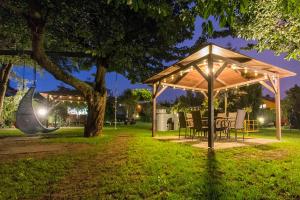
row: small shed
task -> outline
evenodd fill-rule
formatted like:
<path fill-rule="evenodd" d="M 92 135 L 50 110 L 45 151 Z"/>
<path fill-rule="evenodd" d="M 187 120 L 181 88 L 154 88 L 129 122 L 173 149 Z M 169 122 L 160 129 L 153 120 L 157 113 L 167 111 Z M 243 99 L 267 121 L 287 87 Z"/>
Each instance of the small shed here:
<path fill-rule="evenodd" d="M 220 91 L 252 84 L 259 83 L 275 94 L 276 110 L 276 136 L 279 141 L 281 138 L 281 128 L 280 123 L 281 119 L 280 102 L 280 79 L 296 75 L 295 73 L 267 63 L 255 59 L 229 49 L 224 48 L 215 44 L 210 43 L 205 45 L 199 50 L 167 68 L 159 73 L 146 80 L 145 83 L 153 86 L 153 99 L 152 136 L 154 136 L 156 129 L 155 125 L 156 101 L 157 97 L 166 89 L 170 87 L 204 93 L 203 94 L 208 100 L 208 124 L 209 128 L 208 135 L 208 148 L 214 148 L 214 142 L 213 138 L 214 130 L 214 108 L 213 101 L 215 97 Z"/>

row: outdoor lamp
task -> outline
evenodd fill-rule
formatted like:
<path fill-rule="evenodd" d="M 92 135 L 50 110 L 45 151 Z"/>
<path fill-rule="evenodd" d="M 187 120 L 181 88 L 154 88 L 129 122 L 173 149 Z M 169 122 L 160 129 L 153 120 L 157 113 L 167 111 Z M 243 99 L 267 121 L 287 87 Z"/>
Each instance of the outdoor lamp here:
<path fill-rule="evenodd" d="M 264 123 L 265 119 L 262 117 L 258 117 L 258 121 L 262 124 Z"/>
<path fill-rule="evenodd" d="M 37 110 L 37 114 L 42 117 L 46 116 L 48 112 L 46 108 L 42 107 L 41 107 Z"/>

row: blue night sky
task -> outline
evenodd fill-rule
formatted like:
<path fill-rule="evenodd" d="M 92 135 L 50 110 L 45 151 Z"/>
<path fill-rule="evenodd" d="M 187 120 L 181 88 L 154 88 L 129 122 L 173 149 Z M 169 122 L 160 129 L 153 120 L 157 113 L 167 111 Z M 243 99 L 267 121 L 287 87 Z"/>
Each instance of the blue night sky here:
<path fill-rule="evenodd" d="M 284 55 L 277 56 L 271 51 L 266 51 L 259 53 L 255 51 L 246 51 L 240 50 L 240 52 L 247 55 L 259 60 L 266 62 L 297 73 L 297 76 L 283 79 L 281 81 L 281 93 L 283 97 L 286 90 L 292 87 L 296 84 L 300 85 L 300 62 L 293 60 L 288 61 L 284 59 Z M 115 95 L 115 90 L 117 95 L 121 94 L 125 89 L 132 88 L 150 88 L 146 85 L 142 84 L 131 84 L 129 80 L 117 73 L 117 80 L 115 73 L 107 73 L 106 80 L 107 88 L 111 90 Z M 62 84 L 62 82 L 58 81 L 50 74 L 45 71 L 43 73 L 37 75 L 37 90 L 42 91 L 53 90 L 57 88 L 57 86 Z M 247 42 L 245 40 L 230 37 L 222 38 L 211 40 L 209 41 L 226 48 L 229 42 L 232 47 L 239 50 L 241 46 L 242 47 L 246 46 Z M 173 100 L 177 96 L 184 94 L 185 92 L 179 90 L 167 89 L 159 98 L 159 100 Z M 202 21 L 199 17 L 196 21 L 196 29 L 194 39 L 186 41 L 179 45 L 184 45 L 191 46 L 194 42 L 196 37 L 201 34 L 201 23 Z M 77 73 L 74 73 L 74 75 L 82 80 L 89 80 L 94 70 Z M 33 75 L 32 69 L 26 69 L 25 77 L 32 80 Z M 22 74 L 22 68 L 18 67 L 13 68 L 18 74 Z M 268 93 L 265 90 L 264 93 Z M 15 86 L 15 82 L 13 85 Z"/>

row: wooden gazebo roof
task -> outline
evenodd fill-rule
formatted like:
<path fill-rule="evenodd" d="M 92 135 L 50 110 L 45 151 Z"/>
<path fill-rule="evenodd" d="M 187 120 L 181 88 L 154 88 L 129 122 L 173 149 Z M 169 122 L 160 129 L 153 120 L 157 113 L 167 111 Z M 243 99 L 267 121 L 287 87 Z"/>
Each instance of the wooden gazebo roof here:
<path fill-rule="evenodd" d="M 296 75 L 295 73 L 261 61 L 255 59 L 237 52 L 224 48 L 214 44 L 207 44 L 201 49 L 182 60 L 176 63 L 145 81 L 145 83 L 150 84 L 158 83 L 163 86 L 168 86 L 176 88 L 195 90 L 206 92 L 208 89 L 208 83 L 206 80 L 208 73 L 208 57 L 211 56 L 213 61 L 213 73 L 218 75 L 215 78 L 213 91 L 218 91 L 222 90 L 266 81 L 270 81 L 271 79 L 288 77 Z M 209 54 L 209 48 L 211 48 L 211 54 Z"/>

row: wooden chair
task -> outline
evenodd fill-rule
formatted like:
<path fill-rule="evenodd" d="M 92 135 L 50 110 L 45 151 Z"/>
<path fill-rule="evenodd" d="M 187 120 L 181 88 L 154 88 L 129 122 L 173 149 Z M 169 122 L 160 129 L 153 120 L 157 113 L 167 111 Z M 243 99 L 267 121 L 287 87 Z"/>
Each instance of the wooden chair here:
<path fill-rule="evenodd" d="M 204 137 L 205 136 L 206 136 L 208 131 L 208 127 L 204 125 L 204 119 L 203 121 L 201 115 L 200 111 L 192 111 L 191 113 L 192 115 L 194 126 L 195 133 L 200 133 L 201 137 L 203 132 Z M 194 133 L 193 137 L 195 135 Z"/>
<path fill-rule="evenodd" d="M 186 113 L 185 116 L 187 127 L 188 130 L 189 128 L 190 132 L 190 138 L 193 130 L 193 135 L 195 130 L 194 127 L 194 123 L 193 118 L 191 113 Z"/>
<path fill-rule="evenodd" d="M 240 110 L 240 108 L 237 112 L 236 118 L 233 125 L 230 125 L 230 129 L 234 129 L 235 131 L 235 139 L 237 142 L 237 131 L 239 130 L 243 130 L 244 128 L 244 123 L 246 112 L 245 110 Z M 244 130 L 243 132 L 243 142 L 244 140 Z"/>
<path fill-rule="evenodd" d="M 224 118 L 219 117 L 218 119 L 218 116 L 215 120 L 215 132 L 219 132 L 220 135 L 219 136 L 220 140 L 222 138 L 222 134 L 223 132 L 228 140 L 230 136 L 230 134 L 229 136 L 230 122 L 227 118 L 222 117 Z M 215 140 L 216 138 L 218 136 L 215 136 Z"/>
<path fill-rule="evenodd" d="M 229 112 L 228 115 L 228 119 L 230 122 L 230 128 L 235 128 L 235 123 L 237 115 L 237 112 Z"/>
<path fill-rule="evenodd" d="M 184 112 L 180 112 L 178 113 L 179 123 L 179 139 L 181 135 L 181 129 L 184 128 L 185 130 L 185 136 L 186 138 L 187 128 L 187 123 L 186 121 Z"/>

